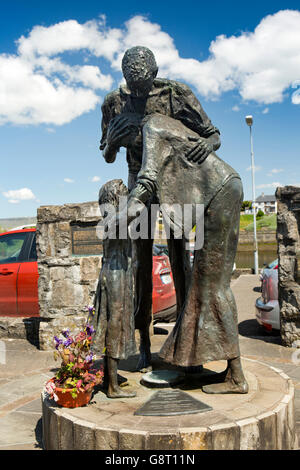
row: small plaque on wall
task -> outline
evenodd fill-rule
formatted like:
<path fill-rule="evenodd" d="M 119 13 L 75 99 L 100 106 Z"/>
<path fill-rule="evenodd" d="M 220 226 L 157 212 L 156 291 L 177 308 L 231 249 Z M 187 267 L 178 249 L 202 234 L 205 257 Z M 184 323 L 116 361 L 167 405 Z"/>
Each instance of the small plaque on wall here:
<path fill-rule="evenodd" d="M 79 222 L 75 223 L 71 223 L 72 245 L 72 254 L 76 256 L 82 256 L 101 255 L 103 250 L 102 249 L 102 240 L 98 238 L 96 228 L 97 230 L 97 222 Z"/>

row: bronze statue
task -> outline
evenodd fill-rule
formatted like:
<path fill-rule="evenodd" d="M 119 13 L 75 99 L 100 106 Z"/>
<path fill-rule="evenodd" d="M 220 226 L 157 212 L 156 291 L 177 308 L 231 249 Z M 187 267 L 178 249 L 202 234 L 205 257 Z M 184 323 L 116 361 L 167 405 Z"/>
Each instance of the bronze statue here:
<path fill-rule="evenodd" d="M 122 69 L 127 84 L 112 92 L 107 95 L 102 106 L 102 136 L 100 148 L 106 161 L 110 163 L 114 162 L 119 149 L 123 141 L 127 149 L 127 159 L 129 171 L 128 182 L 129 192 L 134 187 L 142 162 L 143 147 L 141 131 L 130 143 L 126 137 L 131 133 L 125 113 L 136 114 L 143 117 L 158 113 L 168 116 L 180 121 L 199 135 L 192 148 L 190 158 L 201 161 L 213 150 L 217 150 L 220 146 L 219 131 L 214 127 L 189 87 L 181 83 L 156 77 L 158 69 L 153 52 L 146 48 L 137 46 L 126 51 L 122 63 Z M 133 243 L 136 261 L 136 293 L 135 324 L 140 333 L 140 359 L 137 367 L 141 370 L 146 369 L 150 366 L 151 360 L 149 331 L 152 315 L 152 249 L 153 241 L 149 236 L 149 240 L 137 240 Z M 188 257 L 182 240 L 171 238 L 168 242 L 170 259 L 176 290 L 178 315 L 185 300 L 189 278 L 189 266 Z M 111 127 L 108 133 L 108 126 L 116 116 L 121 116 Z M 158 201 L 154 195 L 147 205 Z"/>
<path fill-rule="evenodd" d="M 103 253 L 101 270 L 95 300 L 95 313 L 92 323 L 96 331 L 93 340 L 93 351 L 102 354 L 104 350 L 104 382 L 107 387 L 107 397 L 112 398 L 121 398 L 134 397 L 136 393 L 119 387 L 117 375 L 118 364 L 120 359 L 125 359 L 136 352 L 134 328 L 133 282 L 133 278 L 131 258 L 131 246 L 130 239 L 119 239 L 118 234 L 116 239 L 107 238 L 103 240 Z M 105 205 L 110 204 L 117 208 L 119 204 L 119 196 L 128 196 L 128 190 L 121 180 L 112 180 L 103 185 L 99 192 L 99 204 L 101 212 L 105 211 Z"/>
<path fill-rule="evenodd" d="M 228 367 L 220 377 L 218 383 L 202 387 L 206 393 L 247 393 L 248 387 L 242 371 L 238 339 L 236 306 L 230 286 L 230 280 L 238 238 L 240 208 L 243 195 L 242 185 L 239 175 L 213 152 L 220 147 L 219 131 L 213 126 L 196 98 L 186 85 L 164 79 L 155 79 L 157 68 L 152 52 L 145 48 L 135 47 L 126 52 L 122 64 L 127 86 L 108 95 L 103 105 L 102 138 L 101 145 L 106 161 L 113 162 L 120 146 L 126 147 L 129 170 L 130 196 L 126 212 L 118 216 L 119 222 L 125 214 L 130 224 L 142 204 L 158 200 L 160 204 L 203 204 L 205 211 L 204 247 L 196 252 L 193 268 L 191 273 L 187 260 L 184 237 L 180 240 L 171 237 L 169 241 L 170 257 L 178 302 L 178 318 L 173 330 L 159 354 L 166 361 L 179 366 L 197 366 L 213 360 L 227 359 Z M 145 282 L 151 275 L 150 255 L 152 256 L 152 240 L 139 240 L 137 277 L 141 272 L 144 277 L 138 279 L 140 284 L 137 292 L 136 325 L 140 329 L 142 342 L 140 365 L 148 365 L 150 358 L 150 342 L 147 331 L 150 320 L 151 291 Z"/>

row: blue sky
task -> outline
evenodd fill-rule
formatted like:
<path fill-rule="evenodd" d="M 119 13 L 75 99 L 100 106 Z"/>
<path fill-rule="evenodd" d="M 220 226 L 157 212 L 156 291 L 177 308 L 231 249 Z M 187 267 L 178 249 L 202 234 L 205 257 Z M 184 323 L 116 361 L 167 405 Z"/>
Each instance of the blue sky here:
<path fill-rule="evenodd" d="M 184 82 L 190 85 L 214 124 L 220 129 L 222 142 L 218 155 L 234 167 L 242 177 L 246 199 L 252 199 L 250 163 L 249 130 L 245 123 L 245 115 L 252 114 L 254 118 L 253 134 L 256 171 L 256 193 L 273 194 L 277 185 L 300 184 L 299 158 L 300 76 L 300 18 L 299 3 L 294 1 L 236 2 L 215 1 L 213 5 L 200 1 L 156 1 L 145 3 L 134 1 L 111 2 L 91 1 L 12 1 L 1 4 L 0 33 L 0 218 L 34 216 L 39 205 L 58 204 L 96 200 L 99 187 L 104 182 L 115 177 L 127 180 L 127 169 L 124 152 L 120 153 L 115 163 L 110 165 L 105 163 L 98 148 L 100 137 L 101 103 L 106 93 L 118 87 L 121 80 L 120 61 L 125 49 L 134 45 L 146 45 L 154 51 L 160 68 L 159 75 Z"/>

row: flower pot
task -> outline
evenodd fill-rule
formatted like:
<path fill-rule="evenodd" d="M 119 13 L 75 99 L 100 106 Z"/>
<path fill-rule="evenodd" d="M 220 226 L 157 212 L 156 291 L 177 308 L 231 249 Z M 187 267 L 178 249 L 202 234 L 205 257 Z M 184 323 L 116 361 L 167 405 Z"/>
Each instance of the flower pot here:
<path fill-rule="evenodd" d="M 80 407 L 83 406 L 87 405 L 90 401 L 92 394 L 92 390 L 88 391 L 79 391 L 77 394 L 76 398 L 73 398 L 71 393 L 72 389 L 68 389 L 57 387 L 55 389 L 55 394 L 56 394 L 58 399 L 57 399 L 56 403 L 63 407 L 72 408 Z M 50 379 L 50 381 L 54 382 L 54 379 Z"/>

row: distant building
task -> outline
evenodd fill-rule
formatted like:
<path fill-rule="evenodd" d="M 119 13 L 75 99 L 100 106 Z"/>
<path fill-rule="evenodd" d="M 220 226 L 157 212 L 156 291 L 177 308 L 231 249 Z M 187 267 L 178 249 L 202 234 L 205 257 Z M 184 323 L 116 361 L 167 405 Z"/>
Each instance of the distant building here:
<path fill-rule="evenodd" d="M 263 193 L 256 199 L 256 203 L 257 211 L 261 210 L 266 214 L 278 213 L 277 212 L 277 203 L 275 195 L 266 195 Z"/>
<path fill-rule="evenodd" d="M 263 193 L 258 197 L 256 199 L 256 213 L 260 210 L 264 212 L 265 215 L 270 214 L 277 213 L 277 203 L 275 195 L 266 195 Z M 245 214 L 252 214 L 253 212 L 252 208 L 250 209 L 245 210 Z"/>

